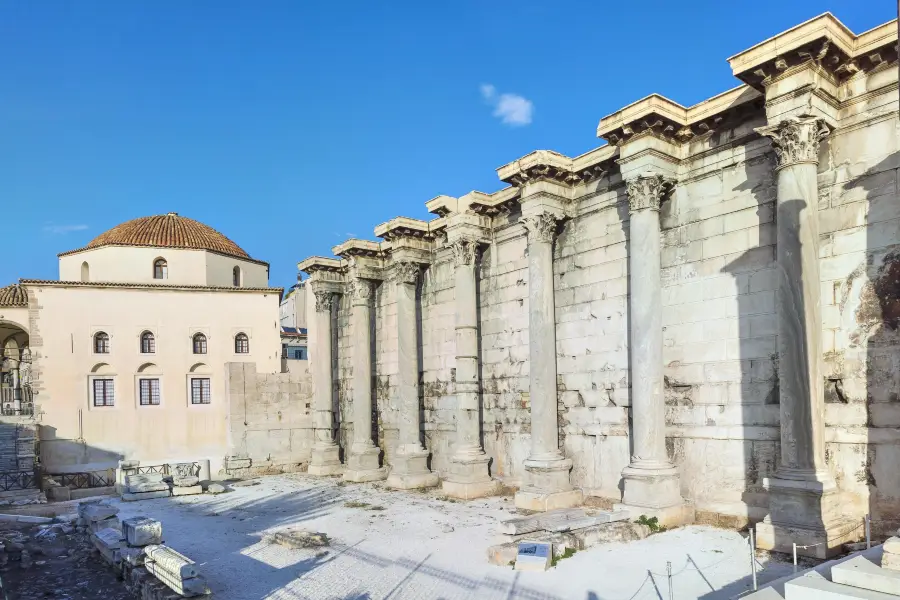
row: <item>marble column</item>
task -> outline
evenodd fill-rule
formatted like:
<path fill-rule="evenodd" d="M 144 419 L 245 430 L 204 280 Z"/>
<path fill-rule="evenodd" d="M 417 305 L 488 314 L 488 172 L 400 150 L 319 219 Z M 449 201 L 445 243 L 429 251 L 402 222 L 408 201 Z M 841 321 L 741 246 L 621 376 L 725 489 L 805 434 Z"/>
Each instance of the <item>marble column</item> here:
<path fill-rule="evenodd" d="M 631 379 L 632 453 L 630 463 L 622 472 L 624 483 L 623 504 L 633 510 L 657 517 L 661 522 L 669 524 L 680 523 L 683 517 L 678 471 L 668 458 L 665 445 L 665 421 L 662 318 L 659 208 L 663 196 L 671 182 L 658 173 L 646 172 L 626 181 L 630 215 L 628 252 L 630 294 L 629 303 Z"/>
<path fill-rule="evenodd" d="M 343 472 L 343 466 L 340 462 L 339 447 L 334 441 L 333 420 L 333 395 L 332 308 L 335 295 L 333 291 L 327 290 L 314 290 L 315 302 L 315 353 L 311 357 L 314 394 L 313 421 L 315 440 L 313 445 L 308 473 L 314 475 L 335 475 Z"/>
<path fill-rule="evenodd" d="M 416 290 L 420 269 L 419 264 L 412 262 L 398 262 L 394 268 L 393 276 L 396 304 L 398 335 L 398 373 L 396 382 L 399 407 L 399 445 L 392 459 L 391 470 L 386 482 L 386 486 L 397 489 L 411 489 L 437 486 L 439 478 L 428 469 L 427 462 L 429 452 L 422 446 L 420 434 L 421 425 L 419 395 L 418 334 L 416 311 Z"/>
<path fill-rule="evenodd" d="M 489 458 L 481 446 L 481 424 L 479 401 L 481 389 L 478 366 L 478 338 L 476 280 L 477 243 L 474 239 L 460 238 L 451 244 L 455 262 L 456 358 L 455 393 L 457 403 L 455 447 L 450 460 L 450 471 L 442 482 L 442 490 L 446 495 L 466 499 L 487 496 L 497 492 L 497 482 L 491 479 L 488 467 Z"/>
<path fill-rule="evenodd" d="M 777 199 L 776 230 L 778 354 L 779 392 L 781 431 L 780 462 L 774 477 L 766 481 L 769 492 L 770 513 L 758 527 L 760 546 L 785 551 L 794 542 L 803 545 L 826 542 L 805 552 L 822 557 L 840 547 L 843 526 L 838 504 L 835 483 L 825 464 L 824 381 L 819 263 L 819 244 L 817 167 L 820 141 L 828 135 L 829 129 L 820 118 L 802 116 L 789 118 L 756 131 L 772 139 L 777 161 Z"/>
<path fill-rule="evenodd" d="M 516 506 L 523 509 L 543 511 L 572 506 L 582 503 L 582 492 L 573 488 L 568 478 L 573 462 L 566 458 L 559 448 L 555 310 L 554 299 L 553 247 L 558 221 L 558 217 L 548 211 L 538 214 L 521 218 L 528 235 L 529 317 L 529 390 L 531 425 L 531 446 L 530 453 L 524 464 L 526 475 L 524 484 L 515 497 Z"/>
<path fill-rule="evenodd" d="M 379 465 L 380 449 L 374 445 L 372 437 L 372 385 L 371 332 L 371 305 L 373 294 L 373 281 L 361 278 L 354 278 L 351 283 L 351 295 L 352 311 L 351 318 L 353 369 L 352 381 L 353 397 L 353 440 L 346 460 L 345 481 L 360 482 L 381 480 L 386 477 L 386 470 Z"/>

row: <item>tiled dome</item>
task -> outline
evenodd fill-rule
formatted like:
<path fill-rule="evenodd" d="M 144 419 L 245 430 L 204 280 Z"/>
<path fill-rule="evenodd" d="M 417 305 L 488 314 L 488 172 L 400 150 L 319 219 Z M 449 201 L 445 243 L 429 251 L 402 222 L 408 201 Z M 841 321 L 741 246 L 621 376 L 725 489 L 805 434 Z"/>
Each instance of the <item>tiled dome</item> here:
<path fill-rule="evenodd" d="M 137 246 L 207 250 L 231 256 L 250 259 L 249 255 L 230 239 L 212 228 L 195 220 L 180 216 L 176 212 L 167 214 L 138 218 L 121 224 L 96 237 L 85 247 L 89 249 L 107 246 Z"/>
<path fill-rule="evenodd" d="M 28 302 L 27 292 L 25 288 L 18 284 L 15 284 L 0 288 L 0 307 L 20 307 L 27 306 Z"/>

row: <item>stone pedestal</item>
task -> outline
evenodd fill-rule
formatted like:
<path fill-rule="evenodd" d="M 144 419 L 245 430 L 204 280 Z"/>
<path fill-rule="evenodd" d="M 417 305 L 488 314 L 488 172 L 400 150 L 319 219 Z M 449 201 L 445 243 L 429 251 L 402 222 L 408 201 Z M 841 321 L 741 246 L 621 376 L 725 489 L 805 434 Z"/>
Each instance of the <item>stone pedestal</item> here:
<path fill-rule="evenodd" d="M 527 474 L 522 489 L 516 494 L 515 501 L 517 508 L 542 511 L 578 505 L 582 502 L 582 492 L 573 488 L 568 478 L 573 462 L 565 457 L 559 448 L 556 349 L 556 333 L 553 278 L 552 248 L 557 226 L 557 217 L 548 211 L 537 215 L 521 218 L 528 232 L 529 288 L 529 386 L 531 421 L 531 448 L 529 457 L 524 464 Z"/>
<path fill-rule="evenodd" d="M 668 459 L 665 446 L 665 408 L 663 390 L 663 344 L 660 263 L 660 237 L 659 212 L 660 202 L 670 183 L 661 175 L 652 172 L 641 174 L 627 181 L 630 210 L 629 244 L 630 322 L 632 445 L 633 452 L 630 463 L 622 472 L 624 482 L 623 505 L 638 516 L 653 511 L 665 516 L 670 526 L 682 512 L 683 500 L 681 496 L 678 470 Z"/>
<path fill-rule="evenodd" d="M 316 303 L 315 322 L 315 344 L 314 353 L 311 357 L 314 395 L 313 423 L 315 436 L 308 473 L 314 475 L 327 476 L 343 473 L 343 466 L 340 461 L 339 446 L 335 443 L 333 435 L 333 410 L 332 405 L 333 383 L 332 330 L 332 307 L 335 294 L 330 290 L 314 290 Z"/>
<path fill-rule="evenodd" d="M 456 371 L 455 392 L 457 403 L 456 435 L 454 452 L 450 458 L 450 470 L 442 483 L 442 490 L 446 495 L 466 499 L 492 495 L 498 488 L 497 482 L 491 479 L 488 469 L 489 458 L 483 450 L 480 440 L 480 422 L 479 403 L 480 383 L 478 371 L 477 306 L 475 272 L 475 263 L 477 255 L 477 241 L 461 237 L 452 244 L 455 261 L 456 351 Z"/>
<path fill-rule="evenodd" d="M 386 486 L 397 489 L 410 489 L 436 486 L 439 478 L 427 468 L 429 453 L 422 445 L 420 435 L 421 424 L 418 387 L 418 337 L 416 311 L 416 287 L 420 268 L 418 264 L 411 262 L 400 262 L 395 265 L 393 275 L 396 298 L 398 337 L 398 367 L 397 390 L 400 410 L 399 435 L 400 444 L 391 462 L 391 471 L 386 481 Z"/>
<path fill-rule="evenodd" d="M 777 160 L 777 286 L 779 375 L 779 393 L 781 424 L 781 460 L 774 476 L 765 483 L 769 492 L 770 514 L 757 526 L 759 547 L 790 552 L 792 544 L 825 543 L 801 552 L 818 557 L 836 553 L 848 538 L 840 539 L 848 524 L 840 513 L 835 483 L 825 464 L 822 329 L 820 289 L 817 167 L 820 140 L 828 135 L 829 129 L 820 118 L 800 116 L 787 118 L 777 124 L 757 129 L 760 134 L 771 137 Z"/>
<path fill-rule="evenodd" d="M 353 359 L 353 441 L 347 457 L 347 463 L 343 478 L 348 481 L 357 482 L 383 480 L 387 474 L 379 465 L 380 449 L 375 446 L 372 440 L 372 393 L 371 328 L 371 309 L 370 304 L 373 293 L 373 283 L 367 279 L 355 278 L 352 282 L 351 297 L 352 311 Z"/>

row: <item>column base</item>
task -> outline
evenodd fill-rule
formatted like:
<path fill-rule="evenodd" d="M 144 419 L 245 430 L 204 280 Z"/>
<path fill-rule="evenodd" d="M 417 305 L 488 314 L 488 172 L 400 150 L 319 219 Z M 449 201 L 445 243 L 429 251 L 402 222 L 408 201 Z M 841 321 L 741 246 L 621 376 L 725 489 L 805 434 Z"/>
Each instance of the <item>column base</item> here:
<path fill-rule="evenodd" d="M 491 479 L 488 468 L 489 457 L 482 452 L 470 455 L 454 456 L 450 458 L 450 471 L 442 481 L 442 491 L 448 496 L 463 499 L 470 499 L 495 495 L 499 489 L 499 482 Z"/>
<path fill-rule="evenodd" d="M 561 508 L 566 508 L 580 505 L 583 501 L 583 491 L 573 489 L 569 480 L 569 472 L 572 467 L 572 461 L 557 453 L 552 453 L 549 457 L 530 458 L 525 461 L 524 465 L 527 472 L 527 483 L 515 496 L 515 504 L 517 508 L 536 511 L 545 511 Z"/>
<path fill-rule="evenodd" d="M 658 463 L 634 462 L 622 471 L 624 487 L 622 504 L 637 509 L 642 509 L 646 515 L 648 510 L 664 511 L 671 508 L 684 506 L 684 501 L 680 494 L 679 474 L 677 468 L 668 463 Z"/>
<path fill-rule="evenodd" d="M 844 543 L 861 539 L 864 534 L 859 519 L 848 518 L 843 514 L 839 495 L 831 475 L 825 472 L 800 471 L 784 469 L 774 477 L 764 480 L 764 486 L 769 492 L 769 515 L 756 526 L 758 547 L 779 552 L 792 553 L 794 542 L 799 546 L 813 546 L 809 548 L 798 548 L 798 554 L 819 558 L 827 558 L 840 553 Z"/>
<path fill-rule="evenodd" d="M 372 445 L 360 449 L 352 448 L 347 460 L 346 469 L 343 475 L 343 480 L 357 483 L 384 480 L 387 476 L 387 469 L 380 467 L 379 463 L 380 449 Z"/>
<path fill-rule="evenodd" d="M 428 451 L 423 449 L 409 452 L 399 452 L 394 456 L 391 471 L 386 481 L 386 486 L 393 489 L 406 490 L 433 487 L 437 486 L 439 482 L 438 476 L 430 471 L 427 466 Z"/>
<path fill-rule="evenodd" d="M 344 466 L 340 463 L 339 454 L 339 446 L 332 444 L 332 445 L 321 447 L 313 447 L 311 459 L 307 472 L 308 474 L 318 476 L 330 476 L 343 474 Z"/>
<path fill-rule="evenodd" d="M 671 528 L 689 524 L 694 522 L 694 511 L 691 505 L 684 503 L 672 506 L 661 508 L 657 508 L 638 506 L 618 503 L 613 505 L 613 511 L 627 510 L 629 513 L 629 520 L 635 520 L 639 518 L 643 515 L 650 519 L 655 517 L 661 527 Z"/>

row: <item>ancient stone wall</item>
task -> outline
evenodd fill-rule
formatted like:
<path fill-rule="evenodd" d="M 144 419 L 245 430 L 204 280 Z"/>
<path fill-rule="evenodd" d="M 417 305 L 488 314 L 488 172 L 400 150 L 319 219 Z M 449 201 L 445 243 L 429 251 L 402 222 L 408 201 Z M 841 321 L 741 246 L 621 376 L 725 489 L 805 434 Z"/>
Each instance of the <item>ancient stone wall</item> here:
<path fill-rule="evenodd" d="M 229 475 L 238 476 L 267 473 L 297 471 L 305 469 L 309 461 L 313 440 L 310 404 L 312 393 L 311 381 L 306 361 L 286 361 L 288 371 L 283 373 L 258 373 L 255 363 L 226 363 L 227 387 L 226 391 L 229 404 L 228 426 L 229 438 L 229 452 L 225 462 L 225 470 Z"/>
<path fill-rule="evenodd" d="M 875 52 L 833 76 L 842 91 L 816 132 L 822 140 L 801 143 L 819 154 L 785 162 L 780 153 L 796 150 L 773 145 L 771 128 L 785 128 L 786 106 L 807 120 L 816 97 L 804 109 L 788 106 L 798 94 L 764 83 L 734 90 L 687 110 L 703 115 L 680 130 L 656 117 L 627 121 L 634 106 L 604 118 L 608 146 L 572 159 L 540 150 L 497 170 L 514 187 L 491 194 L 473 192 L 461 198 L 437 197 L 428 207 L 441 217 L 430 222 L 399 218 L 375 228 L 383 243 L 348 240 L 336 258 L 310 264 L 334 277 L 377 279 L 373 305 L 373 420 L 384 464 L 390 467 L 398 445 L 400 422 L 408 423 L 397 384 L 402 360 L 418 364 L 422 431 L 432 470 L 443 478 L 452 472 L 461 410 L 456 388 L 459 299 L 454 277 L 461 264 L 452 244 L 476 236 L 477 326 L 481 443 L 490 460 L 490 474 L 512 486 L 527 482 L 535 401 L 530 360 L 537 353 L 529 333 L 530 293 L 542 286 L 534 280 L 525 221 L 549 217 L 559 227 L 552 239 L 555 314 L 556 412 L 560 447 L 572 464 L 569 481 L 586 494 L 614 503 L 622 498 L 623 470 L 634 462 L 633 311 L 629 266 L 642 257 L 630 256 L 632 218 L 647 199 L 632 194 L 631 185 L 640 178 L 657 178 L 672 187 L 659 194 L 660 274 L 665 452 L 678 468 L 681 496 L 692 503 L 699 519 L 730 525 L 759 520 L 771 512 L 766 484 L 782 461 L 782 423 L 801 428 L 799 444 L 823 432 L 814 414 L 805 425 L 792 416 L 794 409 L 820 411 L 822 399 L 794 398 L 783 408 L 785 373 L 779 373 L 779 352 L 805 353 L 790 343 L 779 350 L 778 333 L 797 306 L 779 306 L 779 293 L 798 294 L 821 304 L 821 322 L 798 327 L 821 328 L 824 372 L 814 365 L 808 370 L 824 380 L 825 465 L 838 486 L 843 515 L 855 519 L 869 512 L 884 525 L 900 513 L 900 478 L 893 467 L 900 458 L 900 332 L 900 191 L 900 131 L 896 72 Z M 818 222 L 803 222 L 806 253 L 818 235 L 818 280 L 784 283 L 785 266 L 778 262 L 779 205 L 808 199 L 794 176 L 779 169 L 793 164 L 818 171 Z M 422 267 L 417 302 L 418 356 L 398 356 L 398 319 L 392 270 L 411 260 Z M 336 319 L 340 443 L 346 450 L 351 438 L 353 351 L 349 300 L 343 298 Z M 785 58 L 775 64 L 781 83 L 819 66 L 802 63 L 792 72 Z M 648 116 L 668 101 L 657 97 L 643 100 Z M 746 82 L 767 70 L 739 71 Z M 784 258 L 793 270 L 804 261 Z M 782 104 L 767 106 L 769 96 Z"/>

